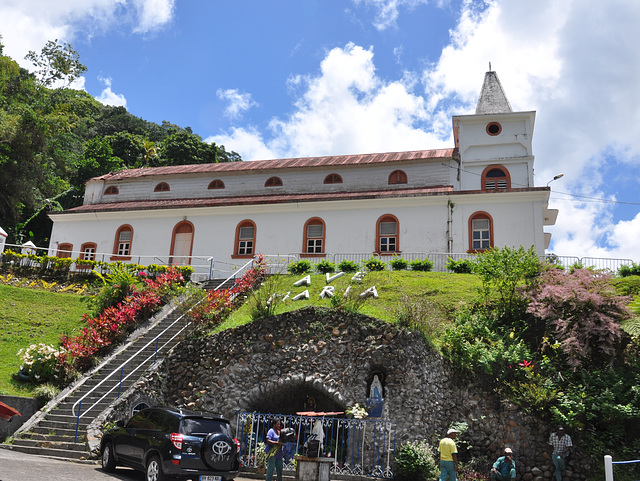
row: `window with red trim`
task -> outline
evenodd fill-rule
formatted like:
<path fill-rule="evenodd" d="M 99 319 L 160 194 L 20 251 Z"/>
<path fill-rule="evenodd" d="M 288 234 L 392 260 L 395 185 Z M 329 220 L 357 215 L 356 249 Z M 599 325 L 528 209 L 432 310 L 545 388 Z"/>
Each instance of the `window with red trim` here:
<path fill-rule="evenodd" d="M 334 173 L 327 175 L 324 180 L 324 184 L 336 184 L 343 183 L 343 180 L 341 176 L 335 173 Z"/>
<path fill-rule="evenodd" d="M 507 190 L 511 188 L 511 185 L 509 172 L 505 167 L 497 165 L 493 165 L 486 168 L 485 169 L 482 174 L 482 187 L 484 191 Z"/>
<path fill-rule="evenodd" d="M 256 226 L 251 220 L 245 220 L 238 224 L 236 231 L 235 247 L 234 252 L 235 252 L 234 256 L 239 257 L 252 257 L 255 252 Z"/>
<path fill-rule="evenodd" d="M 71 251 L 73 250 L 73 245 L 69 243 L 61 243 L 63 244 L 59 244 L 57 250 L 56 257 L 61 258 L 70 258 L 72 253 Z"/>
<path fill-rule="evenodd" d="M 83 260 L 90 260 L 94 261 L 95 259 L 97 249 L 97 245 L 98 244 L 91 242 L 81 244 L 80 254 L 79 258 Z"/>
<path fill-rule="evenodd" d="M 401 170 L 395 170 L 389 175 L 388 182 L 389 185 L 400 184 L 407 184 L 408 180 L 407 181 L 407 176 L 405 172 Z"/>
<path fill-rule="evenodd" d="M 378 219 L 376 228 L 377 238 L 376 244 L 378 253 L 383 254 L 399 252 L 399 223 L 396 217 L 389 214 L 387 214 Z"/>
<path fill-rule="evenodd" d="M 219 179 L 214 179 L 216 180 L 211 181 L 208 187 L 209 190 L 216 189 L 224 189 L 225 187 L 225 185 L 223 181 Z"/>
<path fill-rule="evenodd" d="M 131 251 L 133 234 L 133 229 L 128 225 L 123 225 L 117 230 L 115 238 L 113 254 L 117 257 L 128 257 L 131 255 Z"/>
<path fill-rule="evenodd" d="M 491 248 L 494 246 L 493 235 L 493 223 L 492 218 L 487 212 L 475 212 L 469 219 L 469 250 L 473 252 L 480 252 Z"/>
<path fill-rule="evenodd" d="M 164 182 L 160 182 L 162 183 L 157 184 L 154 189 L 154 192 L 165 192 L 170 191 L 170 187 L 168 183 Z"/>
<path fill-rule="evenodd" d="M 270 177 L 265 183 L 265 187 L 269 187 L 282 186 L 283 184 L 282 180 L 278 177 Z"/>
<path fill-rule="evenodd" d="M 304 229 L 303 252 L 305 254 L 324 254 L 325 250 L 325 225 L 323 220 L 319 218 L 310 218 L 305 224 Z"/>
<path fill-rule="evenodd" d="M 104 195 L 114 195 L 119 193 L 118 187 L 114 186 L 110 186 L 106 188 L 104 192 Z"/>

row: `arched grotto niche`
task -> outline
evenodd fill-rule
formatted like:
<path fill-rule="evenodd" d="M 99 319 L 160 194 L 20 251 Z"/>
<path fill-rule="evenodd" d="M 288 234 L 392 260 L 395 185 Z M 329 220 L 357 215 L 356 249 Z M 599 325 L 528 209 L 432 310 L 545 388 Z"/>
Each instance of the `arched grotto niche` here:
<path fill-rule="evenodd" d="M 261 391 L 260 397 L 251 399 L 248 404 L 248 410 L 252 412 L 273 413 L 293 415 L 297 412 L 315 411 L 320 412 L 344 412 L 346 404 L 337 393 L 332 393 L 311 383 L 299 382 L 281 383 L 275 382 L 265 386 Z"/>

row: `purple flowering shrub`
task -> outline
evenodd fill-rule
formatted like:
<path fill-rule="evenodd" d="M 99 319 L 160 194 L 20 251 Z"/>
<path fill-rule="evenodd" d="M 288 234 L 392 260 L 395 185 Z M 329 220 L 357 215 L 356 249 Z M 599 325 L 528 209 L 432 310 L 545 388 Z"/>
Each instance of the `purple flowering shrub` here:
<path fill-rule="evenodd" d="M 585 364 L 602 367 L 611 364 L 621 352 L 624 347 L 624 335 L 619 322 L 630 317 L 630 311 L 626 305 L 629 299 L 616 293 L 609 274 L 583 269 L 576 269 L 570 273 L 557 269 L 551 269 L 543 273 L 542 281 L 531 289 L 526 295 L 529 300 L 527 312 L 547 323 L 547 333 L 543 347 L 559 353 L 574 371 Z"/>

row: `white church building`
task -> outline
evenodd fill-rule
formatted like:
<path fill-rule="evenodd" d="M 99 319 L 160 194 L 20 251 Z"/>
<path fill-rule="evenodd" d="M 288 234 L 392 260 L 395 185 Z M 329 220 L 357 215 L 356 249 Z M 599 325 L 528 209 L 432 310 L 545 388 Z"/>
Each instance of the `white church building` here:
<path fill-rule="evenodd" d="M 550 188 L 534 186 L 532 141 L 535 111 L 513 112 L 495 72 L 486 73 L 475 114 L 453 116 L 454 147 L 446 149 L 283 159 L 131 169 L 107 174 L 87 181 L 83 206 L 49 214 L 54 223 L 49 247 L 50 255 L 70 255 L 84 259 L 157 264 L 194 264 L 213 259 L 221 274 L 241 265 L 257 254 L 285 256 L 289 259 L 338 260 L 354 254 L 364 259 L 376 254 L 389 261 L 392 255 L 422 258 L 430 254 L 479 252 L 494 246 L 532 247 L 542 256 L 551 239 L 543 227 L 555 224 L 558 211 L 548 208 Z"/>

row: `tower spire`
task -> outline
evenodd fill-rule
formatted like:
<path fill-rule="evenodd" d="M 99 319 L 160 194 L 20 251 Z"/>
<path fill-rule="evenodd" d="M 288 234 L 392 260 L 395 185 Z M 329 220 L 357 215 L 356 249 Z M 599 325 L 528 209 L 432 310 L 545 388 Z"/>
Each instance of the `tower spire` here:
<path fill-rule="evenodd" d="M 491 114 L 512 112 L 512 109 L 495 71 L 491 71 L 491 65 L 489 62 L 489 71 L 485 73 L 484 83 L 481 90 L 476 109 L 476 114 Z"/>

